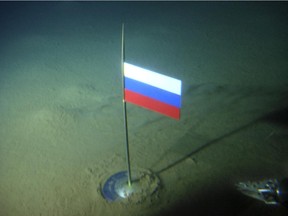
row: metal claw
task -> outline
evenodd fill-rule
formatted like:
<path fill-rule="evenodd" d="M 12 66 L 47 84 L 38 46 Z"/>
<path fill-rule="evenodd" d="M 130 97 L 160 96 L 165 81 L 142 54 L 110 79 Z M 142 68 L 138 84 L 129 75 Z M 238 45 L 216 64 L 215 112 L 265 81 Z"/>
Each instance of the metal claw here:
<path fill-rule="evenodd" d="M 272 205 L 278 204 L 278 193 L 279 183 L 277 179 L 268 179 L 263 181 L 253 182 L 250 181 L 246 182 L 240 182 L 236 185 L 237 189 L 247 196 L 257 199 L 266 203 L 267 204 L 274 204 Z"/>

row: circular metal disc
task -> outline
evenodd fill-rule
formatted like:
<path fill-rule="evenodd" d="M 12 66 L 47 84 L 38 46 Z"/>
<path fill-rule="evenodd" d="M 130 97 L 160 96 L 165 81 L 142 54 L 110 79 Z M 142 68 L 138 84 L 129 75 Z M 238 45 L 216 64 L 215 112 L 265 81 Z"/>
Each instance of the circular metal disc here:
<path fill-rule="evenodd" d="M 142 201 L 145 197 L 153 194 L 157 190 L 160 183 L 159 179 L 147 171 L 143 171 L 133 172 L 132 180 L 131 185 L 128 185 L 128 176 L 127 171 L 121 171 L 114 174 L 107 179 L 104 184 L 102 188 L 102 195 L 107 201 L 111 202 L 129 199 L 130 197 L 129 201 L 133 201 L 137 202 Z"/>
<path fill-rule="evenodd" d="M 124 191 L 124 186 L 126 183 L 128 187 L 128 179 L 127 172 L 125 171 L 121 171 L 111 176 L 105 183 L 102 189 L 102 194 L 104 198 L 108 201 L 115 201 L 119 199 L 119 198 L 123 198 L 123 196 L 120 191 L 122 186 Z"/>

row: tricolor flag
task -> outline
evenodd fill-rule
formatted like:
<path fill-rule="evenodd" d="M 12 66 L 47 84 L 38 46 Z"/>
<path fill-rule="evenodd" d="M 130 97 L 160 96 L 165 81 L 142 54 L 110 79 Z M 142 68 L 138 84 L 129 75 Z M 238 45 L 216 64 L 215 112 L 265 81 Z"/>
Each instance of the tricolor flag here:
<path fill-rule="evenodd" d="M 140 67 L 124 62 L 124 100 L 126 101 L 143 107 L 160 113 L 175 119 L 180 119 L 181 97 L 181 80 L 166 76 Z"/>

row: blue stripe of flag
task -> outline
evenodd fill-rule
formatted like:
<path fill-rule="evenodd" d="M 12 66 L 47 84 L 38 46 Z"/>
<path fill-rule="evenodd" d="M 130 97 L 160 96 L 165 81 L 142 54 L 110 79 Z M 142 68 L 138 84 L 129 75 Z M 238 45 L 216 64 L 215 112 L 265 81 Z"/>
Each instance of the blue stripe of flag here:
<path fill-rule="evenodd" d="M 135 80 L 125 77 L 125 89 L 127 89 L 146 96 L 160 101 L 179 108 L 181 107 L 181 96 L 164 90 Z"/>

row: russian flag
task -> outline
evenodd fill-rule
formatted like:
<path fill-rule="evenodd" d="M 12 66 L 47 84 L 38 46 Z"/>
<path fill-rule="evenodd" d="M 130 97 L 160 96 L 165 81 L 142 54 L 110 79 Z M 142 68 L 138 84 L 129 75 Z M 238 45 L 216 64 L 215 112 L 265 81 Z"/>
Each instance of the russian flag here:
<path fill-rule="evenodd" d="M 181 97 L 181 80 L 166 76 L 140 67 L 124 62 L 124 100 L 134 104 L 160 113 L 175 119 L 180 119 Z"/>

